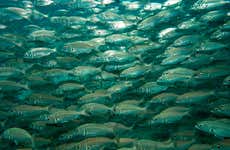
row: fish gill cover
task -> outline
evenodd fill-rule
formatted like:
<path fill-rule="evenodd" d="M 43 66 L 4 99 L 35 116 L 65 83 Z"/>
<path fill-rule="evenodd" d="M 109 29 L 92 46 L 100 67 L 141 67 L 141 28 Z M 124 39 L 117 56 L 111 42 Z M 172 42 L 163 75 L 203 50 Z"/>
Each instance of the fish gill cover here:
<path fill-rule="evenodd" d="M 230 0 L 225 0 L 0 0 L 0 141 L 0 150 L 20 150 L 24 149 L 43 150 L 167 150 L 230 149 L 230 40 Z"/>

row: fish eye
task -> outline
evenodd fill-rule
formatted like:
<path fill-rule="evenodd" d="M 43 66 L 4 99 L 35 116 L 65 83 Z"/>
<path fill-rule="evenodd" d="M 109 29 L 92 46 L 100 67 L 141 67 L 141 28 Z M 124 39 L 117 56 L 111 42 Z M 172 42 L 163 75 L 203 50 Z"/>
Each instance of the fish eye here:
<path fill-rule="evenodd" d="M 221 147 L 221 145 L 219 144 L 217 144 L 217 148 L 220 149 Z"/>
<path fill-rule="evenodd" d="M 88 116 L 89 115 L 92 115 L 92 112 L 91 111 L 87 111 Z"/>
<path fill-rule="evenodd" d="M 154 121 L 158 121 L 160 119 L 156 118 L 154 119 L 152 120 Z"/>
<path fill-rule="evenodd" d="M 111 113 L 111 117 L 115 117 L 117 115 L 115 113 Z"/>
<path fill-rule="evenodd" d="M 202 127 L 204 125 L 200 124 L 197 124 L 196 127 Z"/>
<path fill-rule="evenodd" d="M 210 132 L 214 132 L 214 129 L 212 128 L 211 127 Z"/>

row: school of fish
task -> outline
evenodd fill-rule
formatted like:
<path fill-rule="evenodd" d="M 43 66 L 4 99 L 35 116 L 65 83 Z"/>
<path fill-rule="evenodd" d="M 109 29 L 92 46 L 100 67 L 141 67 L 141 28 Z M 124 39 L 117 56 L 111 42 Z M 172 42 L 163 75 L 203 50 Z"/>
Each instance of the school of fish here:
<path fill-rule="evenodd" d="M 0 146 L 0 150 L 230 150 L 230 0 L 224 0 L 68 0 L 0 0 Z"/>

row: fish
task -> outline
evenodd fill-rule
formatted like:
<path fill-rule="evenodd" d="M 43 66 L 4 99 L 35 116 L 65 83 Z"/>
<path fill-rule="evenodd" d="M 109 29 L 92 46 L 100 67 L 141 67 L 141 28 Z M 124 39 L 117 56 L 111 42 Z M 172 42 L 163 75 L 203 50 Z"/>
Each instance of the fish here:
<path fill-rule="evenodd" d="M 190 108 L 181 106 L 174 106 L 170 107 L 162 111 L 151 119 L 146 121 L 144 124 L 146 124 L 148 126 L 152 126 L 158 124 L 164 124 L 162 125 L 167 124 L 165 125 L 169 124 L 172 124 L 180 122 L 184 117 L 189 116 L 190 110 Z"/>
<path fill-rule="evenodd" d="M 189 149 L 190 150 L 194 150 L 198 148 L 202 150 L 207 150 L 211 148 L 211 145 L 207 144 L 194 144 L 190 146 Z"/>
<path fill-rule="evenodd" d="M 120 138 L 118 142 L 118 147 L 123 147 L 118 149 L 120 150 L 133 150 L 134 148 L 133 149 L 134 142 L 137 140 L 130 138 Z"/>
<path fill-rule="evenodd" d="M 57 147 L 57 150 L 64 150 L 62 149 L 67 150 L 75 149 L 84 150 L 88 148 L 92 150 L 103 149 L 107 149 L 105 148 L 109 149 L 108 148 L 112 150 L 115 150 L 117 146 L 116 141 L 112 139 L 104 137 L 97 137 L 93 138 L 88 138 L 79 142 L 64 144 Z"/>
<path fill-rule="evenodd" d="M 177 25 L 178 29 L 189 31 L 200 30 L 204 28 L 205 28 L 205 24 L 195 17 L 194 18 L 190 18 L 190 19 L 184 21 Z"/>
<path fill-rule="evenodd" d="M 161 44 L 160 44 L 156 42 L 152 42 L 152 43 L 145 44 L 141 44 L 135 45 L 129 48 L 128 51 L 129 52 L 135 55 L 140 56 L 144 55 L 148 53 L 150 53 L 156 51 L 156 50 L 161 48 L 162 47 Z"/>
<path fill-rule="evenodd" d="M 67 16 L 69 17 L 65 16 L 54 16 L 50 18 L 50 22 L 54 24 L 58 24 L 62 26 L 69 27 L 78 25 L 82 25 L 86 24 L 86 23 L 88 20 L 82 17 L 72 16 Z"/>
<path fill-rule="evenodd" d="M 12 108 L 9 112 L 12 116 L 20 117 L 25 118 L 37 117 L 43 114 L 49 114 L 49 107 L 36 106 L 28 105 L 18 105 L 20 106 L 16 106 Z"/>
<path fill-rule="evenodd" d="M 51 5 L 55 2 L 52 0 L 37 0 L 34 2 L 36 6 L 46 6 Z"/>
<path fill-rule="evenodd" d="M 91 66 L 79 66 L 75 68 L 74 68 L 72 72 L 74 76 L 75 76 L 77 81 L 82 82 L 84 82 L 91 79 L 94 76 L 101 74 L 101 69 Z"/>
<path fill-rule="evenodd" d="M 15 128 L 17 127 L 13 128 L 9 128 L 4 131 L 1 135 L 1 137 L 5 140 L 10 141 L 16 144 L 17 145 L 23 145 L 31 147 L 33 146 L 33 138 L 31 134 L 27 131 L 23 129 L 19 128 Z"/>
<path fill-rule="evenodd" d="M 201 131 L 205 132 L 214 136 L 221 139 L 222 138 L 228 138 L 229 136 L 229 130 L 230 132 L 229 123 L 229 119 L 219 119 L 215 120 L 210 120 L 198 122 L 195 126 L 195 128 Z"/>
<path fill-rule="evenodd" d="M 113 101 L 111 99 L 111 95 L 105 90 L 97 90 L 93 92 L 82 96 L 82 98 L 81 96 L 77 102 L 78 105 L 82 105 L 90 103 L 94 103 L 108 105 L 112 105 Z"/>
<path fill-rule="evenodd" d="M 22 90 L 29 90 L 28 86 L 23 84 L 18 83 L 14 81 L 6 80 L 1 80 L 0 83 L 0 91 L 4 93 L 13 92 L 19 91 Z"/>
<path fill-rule="evenodd" d="M 105 42 L 109 44 L 117 45 L 121 45 L 125 44 L 129 45 L 133 44 L 130 42 L 132 42 L 128 36 L 121 34 L 112 34 L 114 35 L 110 35 L 105 38 Z"/>
<path fill-rule="evenodd" d="M 64 69 L 49 69 L 51 70 L 46 70 L 43 72 L 38 72 L 38 74 L 42 74 L 40 76 L 44 78 L 44 79 L 49 81 L 53 84 L 56 84 L 57 85 L 66 81 L 69 81 L 76 80 L 75 76 L 74 76 L 72 71 L 68 70 L 70 71 L 68 71 Z"/>
<path fill-rule="evenodd" d="M 75 120 L 79 120 L 81 121 L 87 117 L 87 114 L 86 114 L 82 112 L 73 111 L 69 110 L 58 110 L 60 111 L 56 111 L 48 115 L 47 118 L 44 119 L 44 122 L 45 120 L 47 124 L 61 124 L 69 122 Z"/>
<path fill-rule="evenodd" d="M 190 80 L 192 79 L 195 74 L 195 71 L 191 69 L 179 67 L 177 68 L 176 68 L 164 71 L 161 76 L 157 79 L 157 83 L 160 85 L 169 86 L 174 86 L 180 83 L 181 84 L 185 86 L 189 84 Z"/>
<path fill-rule="evenodd" d="M 174 93 L 169 93 L 166 92 L 162 93 L 152 97 L 147 103 L 148 107 L 150 104 L 150 106 L 153 105 L 158 105 L 160 104 L 165 105 L 169 105 L 175 103 L 175 102 L 178 97 L 178 95 Z"/>
<path fill-rule="evenodd" d="M 202 22 L 207 23 L 211 23 L 221 21 L 223 18 L 224 20 L 227 15 L 228 14 L 224 11 L 218 10 L 212 10 L 214 11 L 210 11 L 205 14 L 202 16 L 201 16 L 199 20 Z"/>
<path fill-rule="evenodd" d="M 109 50 L 107 51 L 106 51 L 101 54 L 98 55 L 100 56 L 94 57 L 93 57 L 91 61 L 94 63 L 102 63 L 115 64 L 113 65 L 118 64 L 125 64 L 129 62 L 132 62 L 137 59 L 134 55 L 129 55 L 129 53 L 121 51 Z"/>
<path fill-rule="evenodd" d="M 187 105 L 185 104 L 192 105 L 201 105 L 208 102 L 214 95 L 215 97 L 215 93 L 212 91 L 197 91 L 193 92 L 189 92 L 178 96 L 177 100 L 176 101 L 177 104 L 183 104 Z"/>
<path fill-rule="evenodd" d="M 156 15 L 150 16 L 144 19 L 139 23 L 137 28 L 138 30 L 142 30 L 146 31 L 147 29 L 147 31 L 153 29 L 155 27 L 159 26 L 161 24 L 166 24 L 173 20 L 174 18 L 175 17 L 180 18 L 180 15 L 178 15 L 182 12 L 181 11 L 176 9 L 167 9 L 163 10 L 157 13 Z"/>
<path fill-rule="evenodd" d="M 125 126 L 124 124 L 115 122 L 107 122 L 103 124 L 113 129 L 113 134 L 114 132 L 115 137 L 121 137 L 125 135 L 128 135 L 131 131 L 132 133 L 132 128 L 134 127 L 130 126 Z"/>
<path fill-rule="evenodd" d="M 122 82 L 118 83 L 111 87 L 107 89 L 107 93 L 108 91 L 111 95 L 120 94 L 121 94 L 128 91 L 129 90 L 133 88 L 133 86 L 132 82 L 126 81 L 120 81 Z"/>
<path fill-rule="evenodd" d="M 85 89 L 84 85 L 83 85 L 76 83 L 65 83 L 60 85 L 59 86 L 54 92 L 54 95 L 58 96 L 62 96 L 66 98 L 72 99 L 82 97 L 80 96 L 84 95 L 85 92 L 86 94 Z"/>
<path fill-rule="evenodd" d="M 193 4 L 192 9 L 197 11 L 208 10 L 206 11 L 214 10 L 218 8 L 222 8 L 223 7 L 227 4 L 229 4 L 229 2 L 225 0 L 218 1 L 216 0 L 209 1 L 207 0 L 199 0 Z"/>
<path fill-rule="evenodd" d="M 224 150 L 229 149 L 229 139 L 224 139 L 224 140 L 217 143 L 212 146 L 212 149 L 214 150 L 219 149 Z"/>
<path fill-rule="evenodd" d="M 168 86 L 158 84 L 157 82 L 148 82 L 146 83 L 133 91 L 136 93 L 144 94 L 149 95 L 151 95 L 149 96 L 156 94 L 166 91 L 168 88 Z"/>
<path fill-rule="evenodd" d="M 195 43 L 199 43 L 199 42 L 201 38 L 201 36 L 199 35 L 184 35 L 180 37 L 175 40 L 173 44 L 174 47 L 178 47 L 192 45 Z"/>
<path fill-rule="evenodd" d="M 25 103 L 30 105 L 45 106 L 60 106 L 63 102 L 63 98 L 53 96 L 53 95 L 41 93 L 33 93 L 31 94 L 26 98 Z"/>
<path fill-rule="evenodd" d="M 2 9 L 0 11 L 2 12 L 1 17 L 2 15 L 5 19 L 5 17 L 10 16 L 8 19 L 5 20 L 8 20 L 12 21 L 17 20 L 24 20 L 22 19 L 29 20 L 30 18 L 32 13 L 31 10 L 27 10 L 23 8 L 17 7 L 8 7 L 4 8 L 0 8 Z"/>
<path fill-rule="evenodd" d="M 223 84 L 225 86 L 229 86 L 230 76 L 228 76 L 224 79 Z"/>
<path fill-rule="evenodd" d="M 0 79 L 3 80 L 10 80 L 14 79 L 12 80 L 17 80 L 21 78 L 25 75 L 25 71 L 23 70 L 18 69 L 13 67 L 0 67 Z"/>
<path fill-rule="evenodd" d="M 219 78 L 223 76 L 223 77 L 228 75 L 229 74 L 228 67 L 229 66 L 221 65 L 218 65 L 214 66 L 210 66 L 206 68 L 200 68 L 197 72 L 194 78 L 199 79 L 197 80 L 201 80 L 214 79 Z"/>
<path fill-rule="evenodd" d="M 103 104 L 93 103 L 87 103 L 89 104 L 85 104 L 81 106 L 79 110 L 81 110 L 85 112 L 91 117 L 96 117 L 96 119 L 101 119 L 99 118 L 105 119 L 111 117 L 113 114 L 114 113 L 112 108 L 107 106 Z"/>
<path fill-rule="evenodd" d="M 1 62 L 4 61 L 14 58 L 14 53 L 10 52 L 0 51 Z"/>
<path fill-rule="evenodd" d="M 109 127 L 102 124 L 88 123 L 90 124 L 84 124 L 78 127 L 77 128 L 67 132 L 61 135 L 60 135 L 58 139 L 61 141 L 68 141 L 72 139 L 84 139 L 96 137 L 104 137 L 113 138 L 114 136 L 113 129 Z"/>
<path fill-rule="evenodd" d="M 230 116 L 229 111 L 230 104 L 226 103 L 228 104 L 223 104 L 216 107 L 211 110 L 212 113 L 216 114 L 216 115 L 229 117 Z"/>
<path fill-rule="evenodd" d="M 51 140 L 46 138 L 40 137 L 34 137 L 34 139 L 35 147 L 39 147 L 37 148 L 42 147 L 40 148 L 45 147 L 51 144 Z"/>
<path fill-rule="evenodd" d="M 115 106 L 114 107 L 113 112 L 114 110 L 114 115 L 117 119 L 115 120 L 122 120 L 124 123 L 127 122 L 126 124 L 130 125 L 131 124 L 135 124 L 135 123 L 148 117 L 151 113 L 150 111 L 146 110 L 146 108 L 138 106 L 131 104 L 121 104 L 123 103 L 119 104 Z M 129 118 L 129 120 L 128 120 L 125 118 Z"/>
<path fill-rule="evenodd" d="M 141 140 L 137 140 L 135 143 L 135 146 L 134 146 L 137 150 L 141 149 L 145 150 L 150 149 L 166 149 L 164 150 L 170 149 L 174 149 L 175 147 L 173 143 L 173 141 L 172 143 L 169 139 L 169 141 L 165 141 L 161 142 L 151 140 L 143 139 L 139 139 Z"/>
<path fill-rule="evenodd" d="M 147 67 L 137 65 L 132 67 L 131 67 L 122 71 L 120 74 L 120 78 L 130 79 L 134 79 L 132 78 L 136 79 L 141 77 L 148 73 L 148 67 L 146 66 Z"/>
<path fill-rule="evenodd" d="M 33 48 L 29 51 L 26 52 L 24 56 L 25 59 L 40 59 L 45 57 L 51 55 L 51 54 L 56 52 L 56 49 L 51 49 L 43 47 L 39 47 L 37 48 Z"/>
<path fill-rule="evenodd" d="M 49 43 L 55 42 L 56 40 L 55 31 L 53 30 L 40 29 L 42 30 L 38 30 L 34 31 L 28 35 L 28 38 L 33 41 L 39 41 Z"/>
<path fill-rule="evenodd" d="M 62 51 L 66 53 L 74 54 L 76 56 L 90 54 L 93 50 L 93 46 L 92 46 L 86 42 L 84 41 L 77 41 L 75 42 L 67 43 L 63 46 Z"/>
<path fill-rule="evenodd" d="M 175 65 L 179 64 L 184 61 L 185 61 L 189 58 L 191 57 L 188 55 L 177 55 L 179 56 L 174 56 L 168 57 L 163 60 L 162 59 L 161 65 Z"/>
<path fill-rule="evenodd" d="M 215 51 L 221 50 L 226 48 L 226 45 L 220 43 L 207 41 L 203 43 L 202 43 L 199 49 L 197 49 L 197 52 L 203 53 L 201 52 L 205 53 L 209 53 Z"/>

